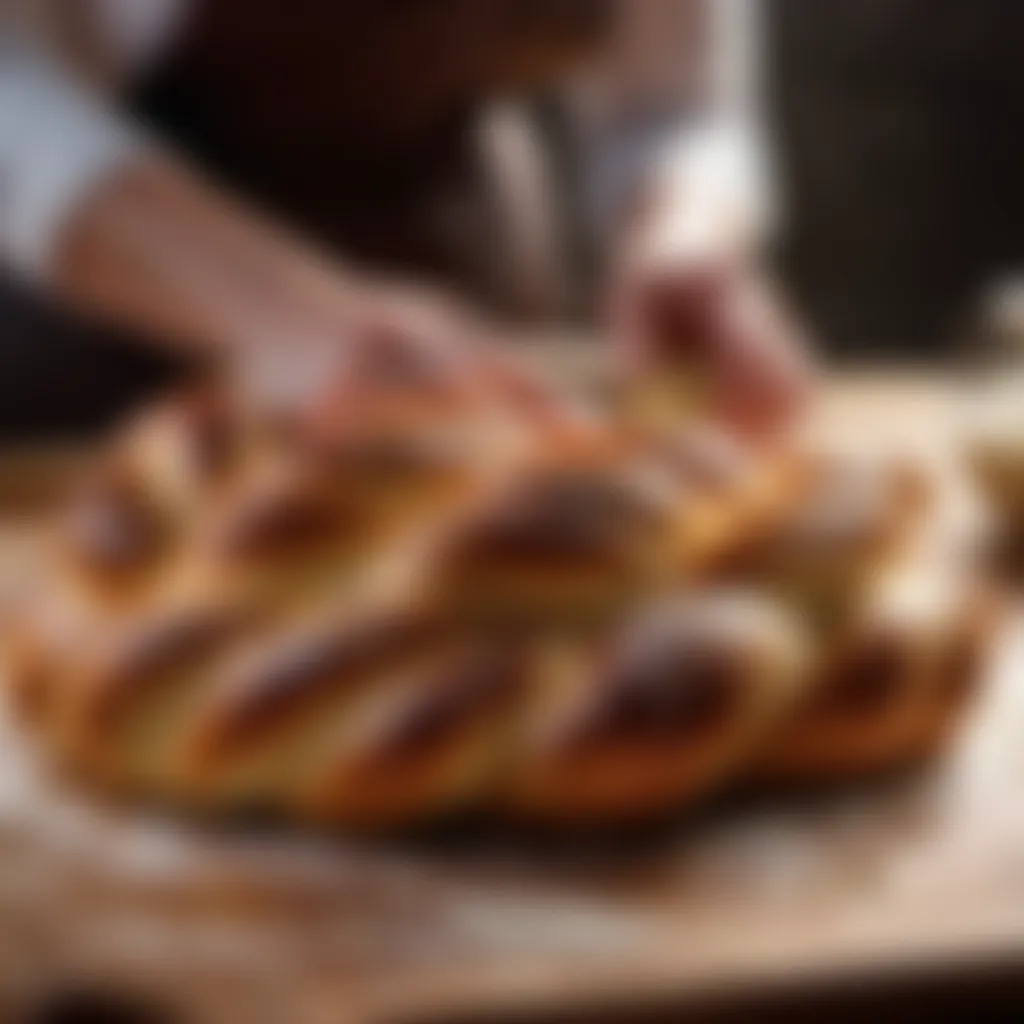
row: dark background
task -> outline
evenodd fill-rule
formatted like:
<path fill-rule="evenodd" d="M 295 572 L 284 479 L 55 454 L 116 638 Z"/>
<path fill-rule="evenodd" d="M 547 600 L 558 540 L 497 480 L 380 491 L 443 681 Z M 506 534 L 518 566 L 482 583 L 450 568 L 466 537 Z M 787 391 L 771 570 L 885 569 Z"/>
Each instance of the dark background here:
<path fill-rule="evenodd" d="M 986 283 L 1024 263 L 1024 4 L 1009 0 L 768 0 L 766 25 L 771 110 L 787 219 L 782 258 L 801 305 L 833 351 L 930 356 L 949 348 Z"/>

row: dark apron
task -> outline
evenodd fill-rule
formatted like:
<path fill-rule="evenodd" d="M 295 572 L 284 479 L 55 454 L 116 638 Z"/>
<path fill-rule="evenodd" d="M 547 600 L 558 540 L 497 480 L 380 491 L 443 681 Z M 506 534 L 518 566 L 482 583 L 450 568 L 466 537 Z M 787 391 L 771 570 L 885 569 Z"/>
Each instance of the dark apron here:
<path fill-rule="evenodd" d="M 194 13 L 175 45 L 133 98 L 136 113 L 214 172 L 220 180 L 339 251 L 371 265 L 424 273 L 473 288 L 473 245 L 464 237 L 448 237 L 436 213 L 448 197 L 472 195 L 475 173 L 471 126 L 482 96 L 523 89 L 538 92 L 607 36 L 611 3 L 604 0 L 373 0 L 207 0 L 194 4 Z M 178 370 L 168 361 L 60 317 L 10 286 L 0 291 L 0 425 L 5 437 L 75 431 L 106 423 Z"/>

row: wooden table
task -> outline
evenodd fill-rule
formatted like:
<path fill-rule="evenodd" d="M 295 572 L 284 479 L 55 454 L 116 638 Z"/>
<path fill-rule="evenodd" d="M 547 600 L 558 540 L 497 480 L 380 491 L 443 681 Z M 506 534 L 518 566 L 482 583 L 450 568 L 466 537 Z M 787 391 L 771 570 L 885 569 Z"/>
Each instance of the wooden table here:
<path fill-rule="evenodd" d="M 927 772 L 813 799 L 747 795 L 653 834 L 622 841 L 542 842 L 505 834 L 449 834 L 405 842 L 362 844 L 335 837 L 222 828 L 99 807 L 47 778 L 20 737 L 8 729 L 0 746 L 0 977 L 11 991 L 79 982 L 128 990 L 182 1009 L 193 1019 L 311 1021 L 493 1018 L 526 1011 L 554 1015 L 567 1008 L 619 1006 L 630 1020 L 645 1006 L 683 1007 L 737 988 L 752 994 L 839 979 L 941 973 L 956 967 L 1024 966 L 1024 623 L 1015 620 L 1000 646 L 986 698 L 951 757 Z M 835 425 L 888 439 L 894 430 L 918 432 L 938 451 L 952 444 L 950 392 L 935 381 L 859 379 L 835 391 L 825 415 Z"/>

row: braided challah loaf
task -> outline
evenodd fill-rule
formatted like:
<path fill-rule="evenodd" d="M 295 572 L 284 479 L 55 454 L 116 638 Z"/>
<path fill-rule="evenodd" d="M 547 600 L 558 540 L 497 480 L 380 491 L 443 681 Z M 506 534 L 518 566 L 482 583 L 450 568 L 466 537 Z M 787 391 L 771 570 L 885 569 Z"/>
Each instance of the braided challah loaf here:
<path fill-rule="evenodd" d="M 799 643 L 789 620 L 769 603 L 725 591 L 699 601 L 681 599 L 644 610 L 606 633 L 574 632 L 528 640 L 519 635 L 466 633 L 421 608 L 353 610 L 258 641 L 252 623 L 233 613 L 207 607 L 126 625 L 120 635 L 103 637 L 78 659 L 43 718 L 45 729 L 69 767 L 116 790 L 145 793 L 212 809 L 258 809 L 350 824 L 408 824 L 470 805 L 561 821 L 632 817 L 679 807 L 734 772 L 787 703 L 797 678 Z"/>
<path fill-rule="evenodd" d="M 817 624 L 817 656 L 808 685 L 753 762 L 753 773 L 761 777 L 822 781 L 901 766 L 918 761 L 939 749 L 962 717 L 981 680 L 997 610 L 992 595 L 959 574 L 938 567 L 913 565 L 891 567 L 839 618 Z"/>
<path fill-rule="evenodd" d="M 968 585 L 904 585 L 895 569 L 928 506 L 928 484 L 913 462 L 791 450 L 755 458 L 711 428 L 604 427 L 584 435 L 534 432 L 459 393 L 423 384 L 414 367 L 383 365 L 344 401 L 272 415 L 215 391 L 187 396 L 148 413 L 117 438 L 54 528 L 40 595 L 29 595 L 7 643 L 12 694 L 64 765 L 109 789 L 222 812 L 256 809 L 287 817 L 366 827 L 410 825 L 468 808 L 552 822 L 624 820 L 674 811 L 740 776 L 816 778 L 874 770 L 936 750 L 957 721 L 978 676 L 991 616 Z"/>

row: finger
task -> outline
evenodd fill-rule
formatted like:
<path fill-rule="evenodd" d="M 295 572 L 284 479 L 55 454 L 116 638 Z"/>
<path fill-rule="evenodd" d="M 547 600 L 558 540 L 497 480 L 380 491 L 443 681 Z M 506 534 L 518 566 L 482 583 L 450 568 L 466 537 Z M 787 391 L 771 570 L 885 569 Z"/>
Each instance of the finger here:
<path fill-rule="evenodd" d="M 713 343 L 717 312 L 731 285 L 733 275 L 727 266 L 714 263 L 691 263 L 683 267 L 647 265 L 636 268 L 624 278 L 613 293 L 610 321 L 617 351 L 625 363 L 630 367 L 669 366 L 701 360 L 709 343 Z"/>
<path fill-rule="evenodd" d="M 529 425 L 542 432 L 566 435 L 588 434 L 601 429 L 602 416 L 582 396 L 576 394 L 564 383 L 542 373 L 518 353 L 506 351 L 496 344 L 480 350 L 480 364 L 479 368 L 481 384 L 491 398 Z"/>
<path fill-rule="evenodd" d="M 771 290 L 763 283 L 752 279 L 733 291 L 722 305 L 707 351 L 711 361 L 712 394 L 723 414 L 748 432 L 769 433 L 784 427 L 797 415 L 808 399 L 813 387 L 813 368 L 803 335 Z"/>

